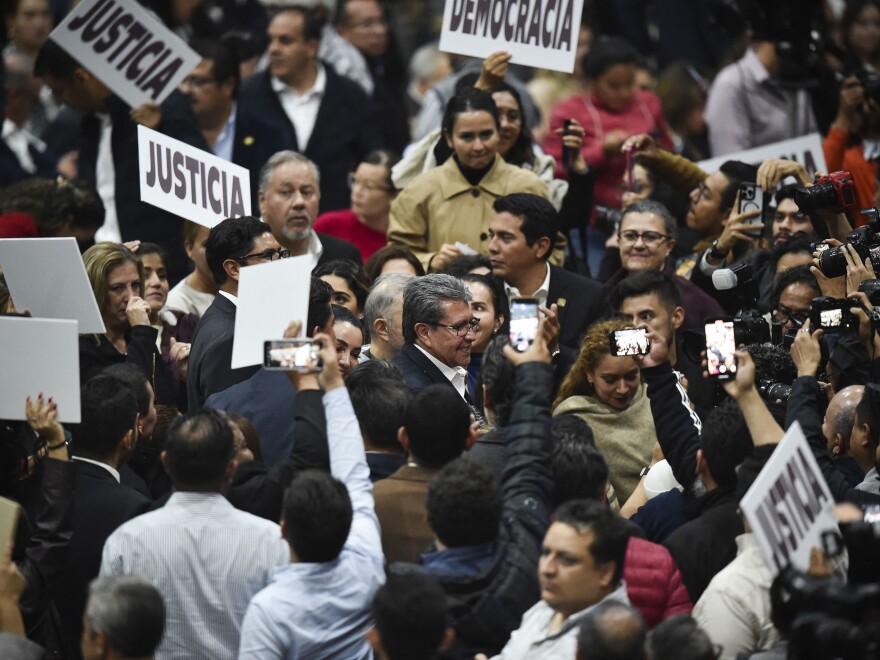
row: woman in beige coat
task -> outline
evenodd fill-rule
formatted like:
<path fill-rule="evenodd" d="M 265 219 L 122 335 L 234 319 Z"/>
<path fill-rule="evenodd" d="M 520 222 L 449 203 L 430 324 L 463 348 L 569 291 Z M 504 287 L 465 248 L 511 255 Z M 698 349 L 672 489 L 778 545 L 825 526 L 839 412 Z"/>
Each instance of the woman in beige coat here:
<path fill-rule="evenodd" d="M 443 137 L 454 153 L 444 164 L 421 175 L 403 189 L 392 204 L 388 234 L 389 242 L 404 246 L 415 254 L 426 268 L 438 269 L 446 260 L 463 253 L 456 243 L 461 243 L 480 253 L 488 253 L 488 228 L 494 213 L 492 206 L 496 198 L 513 193 L 524 192 L 547 197 L 547 185 L 534 173 L 506 163 L 497 152 L 500 125 L 497 107 L 488 92 L 466 87 L 447 103 L 443 121 Z"/>

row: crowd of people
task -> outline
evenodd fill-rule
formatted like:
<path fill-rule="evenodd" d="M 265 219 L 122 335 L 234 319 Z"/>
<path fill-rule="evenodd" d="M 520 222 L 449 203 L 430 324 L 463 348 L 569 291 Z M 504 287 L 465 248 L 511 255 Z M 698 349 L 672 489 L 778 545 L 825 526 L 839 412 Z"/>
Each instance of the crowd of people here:
<path fill-rule="evenodd" d="M 77 3 L 60 0 L 6 1 L 0 155 L 0 239 L 75 237 L 106 332 L 79 335 L 80 423 L 59 423 L 57 395 L 45 388 L 22 401 L 20 419 L 0 421 L 1 493 L 20 514 L 0 565 L 0 658 L 308 659 L 685 660 L 877 657 L 876 602 L 854 614 L 817 597 L 880 582 L 875 525 L 862 511 L 880 502 L 880 214 L 869 211 L 879 194 L 880 0 L 585 2 L 572 76 L 514 64 L 505 50 L 479 60 L 439 51 L 437 39 L 444 3 L 437 0 L 138 0 L 202 59 L 162 103 L 132 107 L 48 34 Z M 812 548 L 809 566 L 774 567 L 739 504 L 797 421 L 837 508 L 841 543 Z M 220 218 L 211 228 L 140 201 L 137 129 L 141 124 L 243 167 L 251 176 L 250 216 Z M 242 269 L 293 257 L 305 259 L 311 272 L 306 318 L 295 318 L 266 353 L 274 364 L 231 368 Z M 819 132 L 827 173 L 782 157 L 744 163 L 737 152 Z M 0 317 L 31 317 L 3 278 L 0 262 Z M 810 618 L 823 613 L 854 626 L 845 644 Z M 795 16 L 780 33 L 779 7 Z M 790 595 L 813 584 L 812 598 Z"/>

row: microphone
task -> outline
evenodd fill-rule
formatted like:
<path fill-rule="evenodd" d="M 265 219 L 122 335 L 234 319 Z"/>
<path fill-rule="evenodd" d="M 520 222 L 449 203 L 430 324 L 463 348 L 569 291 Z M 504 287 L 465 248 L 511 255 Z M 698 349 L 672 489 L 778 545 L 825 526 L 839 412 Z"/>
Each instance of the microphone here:
<path fill-rule="evenodd" d="M 716 290 L 723 291 L 736 288 L 738 284 L 748 282 L 752 279 L 752 269 L 749 263 L 741 262 L 729 268 L 718 269 L 712 273 L 712 281 Z"/>

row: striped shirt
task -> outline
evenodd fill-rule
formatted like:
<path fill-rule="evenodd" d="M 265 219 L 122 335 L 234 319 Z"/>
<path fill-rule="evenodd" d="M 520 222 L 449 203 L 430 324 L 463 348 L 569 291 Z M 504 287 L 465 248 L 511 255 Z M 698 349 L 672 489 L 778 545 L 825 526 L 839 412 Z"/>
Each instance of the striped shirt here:
<path fill-rule="evenodd" d="M 282 538 L 277 524 L 235 509 L 220 493 L 175 492 L 162 509 L 142 515 L 124 524 L 109 537 L 104 547 L 100 575 L 138 575 L 152 582 L 162 594 L 166 608 L 165 636 L 155 656 L 157 660 L 187 659 L 222 660 L 235 658 L 238 652 L 241 624 L 250 599 L 267 584 L 274 568 L 290 562 L 289 548 Z"/>

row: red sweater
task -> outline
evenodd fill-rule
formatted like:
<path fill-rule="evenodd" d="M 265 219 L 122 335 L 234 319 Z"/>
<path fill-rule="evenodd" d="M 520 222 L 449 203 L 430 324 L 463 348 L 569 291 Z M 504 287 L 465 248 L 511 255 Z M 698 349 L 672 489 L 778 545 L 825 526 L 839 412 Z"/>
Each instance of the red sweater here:
<path fill-rule="evenodd" d="M 623 575 L 631 604 L 641 613 L 649 630 L 665 619 L 676 614 L 691 614 L 692 604 L 674 559 L 665 547 L 637 537 L 631 537 L 628 544 Z"/>
<path fill-rule="evenodd" d="M 617 208 L 621 206 L 621 192 L 620 184 L 625 168 L 625 158 L 621 153 L 607 155 L 603 146 L 604 137 L 612 131 L 622 130 L 631 135 L 646 133 L 654 135 L 659 147 L 673 151 L 673 143 L 666 124 L 658 97 L 651 92 L 636 91 L 628 106 L 619 113 L 609 111 L 592 95 L 578 94 L 556 104 L 551 111 L 550 128 L 542 146 L 546 153 L 554 157 L 557 162 L 556 178 L 568 178 L 562 163 L 562 139 L 554 133 L 555 129 L 562 127 L 564 119 L 573 118 L 584 127 L 585 133 L 582 152 L 587 164 L 596 171 L 594 198 L 596 204 Z"/>
<path fill-rule="evenodd" d="M 315 222 L 313 229 L 317 232 L 330 235 L 347 241 L 355 245 L 361 253 L 364 263 L 368 260 L 370 256 L 387 244 L 387 238 L 385 234 L 373 230 L 360 223 L 355 214 L 351 209 L 327 212 L 318 217 Z"/>
<path fill-rule="evenodd" d="M 848 215 L 854 226 L 860 226 L 866 224 L 866 217 L 857 210 L 874 206 L 874 198 L 877 186 L 877 179 L 878 165 L 874 162 L 869 162 L 864 159 L 862 144 L 850 145 L 848 133 L 832 126 L 829 130 L 823 142 L 823 151 L 829 173 L 840 170 L 848 170 L 852 175 L 858 206 L 856 211 Z"/>

